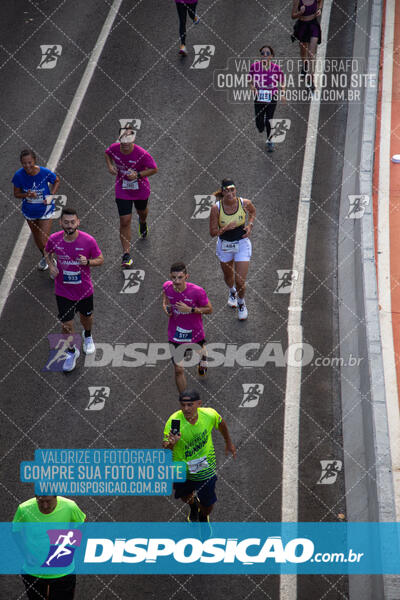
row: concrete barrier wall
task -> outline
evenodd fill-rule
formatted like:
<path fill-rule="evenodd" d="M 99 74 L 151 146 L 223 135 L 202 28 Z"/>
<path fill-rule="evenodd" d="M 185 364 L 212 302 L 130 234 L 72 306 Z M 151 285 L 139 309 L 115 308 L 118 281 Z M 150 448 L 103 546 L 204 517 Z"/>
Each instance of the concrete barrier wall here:
<path fill-rule="evenodd" d="M 341 367 L 341 381 L 345 482 L 348 521 L 395 521 L 395 510 L 387 415 L 379 320 L 374 240 L 372 187 L 377 98 L 377 89 L 369 88 L 364 91 L 364 103 L 349 105 L 345 152 L 345 162 L 342 183 L 338 253 L 340 352 L 345 359 L 351 352 L 354 356 L 365 357 L 358 367 Z M 369 73 L 379 75 L 382 23 L 384 4 L 383 0 L 372 0 L 358 3 L 353 56 L 366 59 Z M 400 578 L 393 576 L 350 576 L 350 600 L 398 600 L 400 596 Z M 363 194 L 369 197 L 369 202 L 362 219 L 348 219 L 349 194 Z"/>

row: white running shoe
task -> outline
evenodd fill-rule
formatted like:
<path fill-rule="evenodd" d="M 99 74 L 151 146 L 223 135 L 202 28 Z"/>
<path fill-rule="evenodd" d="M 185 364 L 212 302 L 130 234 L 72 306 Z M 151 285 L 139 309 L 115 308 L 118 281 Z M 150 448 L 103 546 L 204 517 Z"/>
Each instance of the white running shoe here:
<path fill-rule="evenodd" d="M 44 256 L 40 259 L 40 260 L 37 266 L 38 270 L 43 271 L 47 270 L 48 269 L 48 265 Z"/>
<path fill-rule="evenodd" d="M 63 369 L 64 372 L 70 372 L 75 369 L 77 359 L 79 358 L 80 354 L 79 350 L 75 347 L 75 352 L 73 353 L 68 352 L 68 356 L 64 362 Z"/>
<path fill-rule="evenodd" d="M 243 302 L 243 304 L 238 304 L 238 319 L 241 320 L 246 320 L 248 317 L 248 311 L 246 306 Z"/>
<path fill-rule="evenodd" d="M 233 308 L 236 308 L 237 306 L 237 296 L 236 292 L 234 293 L 229 292 L 228 301 L 228 305 Z"/>
<path fill-rule="evenodd" d="M 94 354 L 95 352 L 95 347 L 92 336 L 86 337 L 85 338 L 85 333 L 86 332 L 82 331 L 83 346 L 82 347 L 84 353 L 87 354 Z"/>

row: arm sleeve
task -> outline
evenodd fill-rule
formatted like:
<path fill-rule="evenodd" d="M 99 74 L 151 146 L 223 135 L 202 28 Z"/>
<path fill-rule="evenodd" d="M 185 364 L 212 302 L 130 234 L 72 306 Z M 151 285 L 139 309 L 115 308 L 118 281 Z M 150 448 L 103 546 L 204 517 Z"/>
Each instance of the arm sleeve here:
<path fill-rule="evenodd" d="M 142 158 L 141 163 L 141 168 L 142 170 L 146 169 L 150 169 L 157 168 L 157 167 L 156 163 L 151 155 L 147 152 L 146 151 Z"/>
<path fill-rule="evenodd" d="M 48 170 L 47 177 L 48 181 L 52 184 L 54 184 L 56 180 L 57 177 L 55 173 L 50 170 Z"/>
<path fill-rule="evenodd" d="M 252 64 L 250 68 L 250 70 L 247 76 L 249 84 L 250 83 L 254 83 L 254 64 Z"/>
<path fill-rule="evenodd" d="M 75 502 L 74 502 L 72 507 L 71 522 L 82 523 L 84 522 L 86 518 L 86 514 L 81 511 L 81 510 Z"/>
<path fill-rule="evenodd" d="M 197 306 L 200 307 L 205 306 L 208 304 L 209 300 L 205 291 L 206 290 L 201 289 L 198 294 L 197 301 Z"/>
<path fill-rule="evenodd" d="M 101 251 L 95 239 L 93 237 L 92 242 L 92 244 L 90 250 L 90 258 L 96 258 L 100 256 L 101 252 Z"/>
<path fill-rule="evenodd" d="M 22 513 L 20 509 L 20 507 L 18 507 L 16 512 L 13 518 L 12 532 L 17 532 L 21 530 L 22 528 L 22 524 L 23 518 Z"/>
<path fill-rule="evenodd" d="M 210 409 L 213 411 L 214 421 L 214 425 L 215 429 L 218 429 L 219 427 L 220 422 L 221 424 L 222 419 L 221 415 L 215 410 L 214 409 Z"/>
<path fill-rule="evenodd" d="M 14 186 L 21 189 L 21 184 L 18 172 L 16 173 L 15 173 L 12 179 L 12 184 L 13 182 Z"/>

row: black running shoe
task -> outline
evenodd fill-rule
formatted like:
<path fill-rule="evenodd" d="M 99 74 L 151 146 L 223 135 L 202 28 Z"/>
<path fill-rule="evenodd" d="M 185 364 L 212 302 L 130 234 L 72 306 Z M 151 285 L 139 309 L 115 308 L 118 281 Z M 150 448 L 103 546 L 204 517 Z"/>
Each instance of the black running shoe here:
<path fill-rule="evenodd" d="M 124 268 L 129 268 L 132 266 L 133 262 L 133 261 L 129 253 L 124 253 L 122 257 L 121 263 L 121 267 Z"/>
<path fill-rule="evenodd" d="M 197 496 L 194 496 L 194 502 L 188 506 L 190 506 L 190 512 L 187 517 L 187 521 L 190 522 L 197 522 L 199 519 L 199 508 L 200 504 L 198 499 Z"/>
<path fill-rule="evenodd" d="M 198 364 L 198 374 L 200 377 L 204 377 L 207 373 L 208 367 L 208 361 L 206 360 L 200 360 L 200 361 Z"/>

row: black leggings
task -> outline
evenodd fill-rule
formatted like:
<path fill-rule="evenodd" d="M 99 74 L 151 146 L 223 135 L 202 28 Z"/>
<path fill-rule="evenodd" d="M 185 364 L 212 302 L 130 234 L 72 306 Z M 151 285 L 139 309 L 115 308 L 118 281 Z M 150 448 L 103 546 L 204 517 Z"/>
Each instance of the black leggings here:
<path fill-rule="evenodd" d="M 270 138 L 271 130 L 270 119 L 272 119 L 278 102 L 274 100 L 268 103 L 254 101 L 256 127 L 261 134 L 264 130 L 264 125 L 267 132 L 267 137 Z"/>
<path fill-rule="evenodd" d="M 186 39 L 186 18 L 188 13 L 191 18 L 194 22 L 196 15 L 196 10 L 197 2 L 193 3 L 177 2 L 176 7 L 178 12 L 179 20 L 179 32 L 181 44 L 185 45 Z"/>
<path fill-rule="evenodd" d="M 54 600 L 73 600 L 76 583 L 76 575 L 74 574 L 66 575 L 59 578 L 50 578 L 52 579 L 34 577 L 25 573 L 22 578 L 25 585 L 27 597 L 30 600 L 41 600 L 45 599 Z M 47 593 L 49 590 L 49 596 Z"/>

